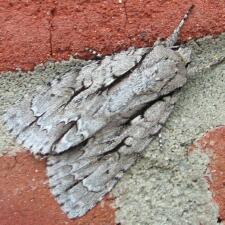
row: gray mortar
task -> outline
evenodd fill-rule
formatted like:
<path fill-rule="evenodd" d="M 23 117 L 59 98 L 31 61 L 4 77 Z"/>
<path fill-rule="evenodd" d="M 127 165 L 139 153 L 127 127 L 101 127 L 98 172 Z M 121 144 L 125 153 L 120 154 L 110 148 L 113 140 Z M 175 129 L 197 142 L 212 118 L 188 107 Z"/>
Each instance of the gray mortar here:
<path fill-rule="evenodd" d="M 143 158 L 127 173 L 114 191 L 114 195 L 118 196 L 116 204 L 118 208 L 117 213 L 117 221 L 125 225 L 200 225 L 200 223 L 206 225 L 217 225 L 218 207 L 213 204 L 211 194 L 208 190 L 208 186 L 204 177 L 207 166 L 208 159 L 206 155 L 199 151 L 196 151 L 188 157 L 187 152 L 187 148 L 193 141 L 202 136 L 204 132 L 213 127 L 220 125 L 225 124 L 225 113 L 224 106 L 225 98 L 224 94 L 225 62 L 217 63 L 223 60 L 225 49 L 225 34 L 215 39 L 208 37 L 188 44 L 193 50 L 193 59 L 189 69 L 189 79 L 188 83 L 182 90 L 180 99 L 172 115 L 161 133 L 161 137 L 155 140 L 146 152 Z M 58 63 L 49 63 L 36 67 L 33 72 L 24 73 L 19 71 L 15 73 L 11 72 L 0 74 L 0 115 L 13 103 L 18 100 L 26 94 L 33 93 L 39 85 L 46 84 L 58 75 L 62 75 L 67 71 L 75 68 L 79 61 L 72 59 L 70 61 Z M 15 145 L 14 141 L 8 136 L 0 124 L 0 154 L 13 153 L 16 148 L 7 148 Z"/>
<path fill-rule="evenodd" d="M 113 192 L 118 198 L 116 204 L 118 208 L 117 213 L 117 221 L 124 225 L 198 225 L 202 224 L 207 225 L 217 225 L 218 207 L 213 203 L 211 194 L 208 190 L 208 184 L 204 178 L 207 167 L 208 160 L 206 155 L 200 151 L 196 151 L 188 157 L 187 150 L 187 146 L 191 145 L 193 141 L 199 138 L 210 128 L 225 124 L 225 62 L 223 62 L 225 47 L 225 36 L 224 34 L 215 39 L 208 37 L 188 44 L 188 47 L 192 48 L 193 54 L 192 62 L 189 67 L 189 77 L 187 85 L 183 88 L 179 100 L 176 105 L 175 109 L 159 136 L 150 146 L 141 160 L 125 176 Z"/>

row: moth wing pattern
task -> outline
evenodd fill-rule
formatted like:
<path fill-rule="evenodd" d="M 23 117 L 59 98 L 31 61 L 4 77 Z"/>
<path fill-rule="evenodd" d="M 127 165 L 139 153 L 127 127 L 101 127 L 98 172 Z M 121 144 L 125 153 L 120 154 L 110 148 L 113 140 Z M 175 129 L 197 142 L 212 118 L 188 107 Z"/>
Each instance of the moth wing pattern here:
<path fill-rule="evenodd" d="M 152 49 L 131 49 L 127 51 L 107 57 L 101 61 L 95 61 L 83 67 L 74 76 L 74 72 L 65 74 L 60 81 L 54 81 L 51 87 L 39 94 L 34 96 L 30 100 L 25 99 L 21 104 L 15 106 L 5 114 L 6 125 L 19 142 L 36 154 L 49 154 L 60 153 L 78 145 L 92 136 L 97 132 L 105 127 L 109 123 L 115 123 L 119 125 L 125 122 L 131 116 L 146 105 L 160 97 L 165 95 L 177 88 L 181 87 L 186 81 L 184 68 L 180 62 L 181 58 L 173 50 L 167 50 L 164 46 L 159 46 Z M 122 61 L 125 67 L 118 68 Z M 30 107 L 23 107 L 24 102 Z"/>
<path fill-rule="evenodd" d="M 25 100 L 6 114 L 7 124 L 12 123 L 12 134 L 15 129 L 13 125 L 19 118 L 27 124 L 21 133 L 17 134 L 17 140 L 21 137 L 26 141 L 22 144 L 31 149 L 33 153 L 49 153 L 47 171 L 51 191 L 67 215 L 71 218 L 82 216 L 99 202 L 116 184 L 128 168 L 134 164 L 142 151 L 148 146 L 152 139 L 160 130 L 171 112 L 176 100 L 176 91 L 186 83 L 186 71 L 184 62 L 178 53 L 163 46 L 158 46 L 153 49 L 138 49 L 143 54 L 138 54 L 138 64 L 135 56 L 133 66 L 126 69 L 122 76 L 115 78 L 104 90 L 104 85 L 96 79 L 92 84 L 95 89 L 83 89 L 77 94 L 67 97 L 67 87 L 73 85 L 79 88 L 83 87 L 84 79 L 76 84 L 82 71 L 87 70 L 87 66 L 94 67 L 91 63 L 81 69 L 76 75 L 68 73 L 59 81 L 54 81 L 52 85 L 39 94 Z M 103 118 L 105 123 L 103 129 L 95 130 L 90 137 L 78 144 L 74 145 L 74 135 L 77 130 L 77 125 L 72 122 L 79 111 L 87 123 L 87 133 L 90 125 L 96 127 L 95 120 L 102 120 L 101 116 L 96 117 L 92 113 L 89 121 L 87 115 L 98 107 L 98 103 L 102 106 L 104 102 L 105 107 L 101 115 L 107 115 Z M 50 147 L 54 146 L 55 141 L 61 139 L 65 143 L 64 137 L 70 130 L 73 136 L 69 140 L 72 144 L 66 147 L 65 152 L 52 152 L 44 149 L 52 139 Z M 97 65 L 95 70 L 104 63 L 100 62 L 92 62 Z M 110 60 L 114 63 L 115 54 Z M 82 100 L 74 101 L 77 96 Z M 130 50 L 120 54 L 125 54 L 129 54 Z M 83 76 L 88 78 L 88 71 Z M 59 133 L 50 133 L 55 130 Z M 103 73 L 100 78 L 105 77 Z M 27 119 L 32 118 L 28 123 Z M 85 96 L 83 101 L 81 96 Z M 89 103 L 93 101 L 94 105 Z"/>
<path fill-rule="evenodd" d="M 93 207 L 116 185 L 118 181 L 123 175 L 136 161 L 139 157 L 139 155 L 149 144 L 153 138 L 160 130 L 170 114 L 177 98 L 175 94 L 169 97 L 166 97 L 161 100 L 156 102 L 137 115 L 124 126 L 108 127 L 94 136 L 83 146 L 78 149 L 74 148 L 62 154 L 48 157 L 47 172 L 52 193 L 65 213 L 71 218 L 83 216 L 89 210 Z"/>
<path fill-rule="evenodd" d="M 82 66 L 76 71 L 68 72 L 60 79 L 56 79 L 50 86 L 45 88 L 38 94 L 26 98 L 21 102 L 16 104 L 4 114 L 5 125 L 16 139 L 35 154 L 48 155 L 47 170 L 51 191 L 66 214 L 71 218 L 83 216 L 89 210 L 95 206 L 116 184 L 123 175 L 137 160 L 140 154 L 149 144 L 163 126 L 173 109 L 176 99 L 177 92 L 186 82 L 186 64 L 181 55 L 170 48 L 175 42 L 186 17 L 187 13 L 165 46 L 161 44 L 156 45 L 152 48 L 141 48 L 137 49 L 131 48 L 126 51 L 111 55 L 97 61 L 92 61 L 86 65 Z"/>
<path fill-rule="evenodd" d="M 105 89 L 121 76 L 136 67 L 148 49 L 138 49 L 130 48 L 129 50 L 111 56 L 107 56 L 101 61 L 94 61 L 82 67 L 77 71 L 68 72 L 61 79 L 57 79 L 52 82 L 51 87 L 44 88 L 40 93 L 34 96 L 26 98 L 21 102 L 13 106 L 3 117 L 6 127 L 16 138 L 18 142 L 22 144 L 36 154 L 46 154 L 63 152 L 73 146 L 77 145 L 95 133 L 99 125 L 98 121 L 94 119 L 92 115 L 85 116 L 90 109 L 95 110 L 101 105 L 100 97 L 95 95 Z M 94 125 L 87 127 L 89 122 Z M 87 129 L 92 130 L 87 132 Z"/>

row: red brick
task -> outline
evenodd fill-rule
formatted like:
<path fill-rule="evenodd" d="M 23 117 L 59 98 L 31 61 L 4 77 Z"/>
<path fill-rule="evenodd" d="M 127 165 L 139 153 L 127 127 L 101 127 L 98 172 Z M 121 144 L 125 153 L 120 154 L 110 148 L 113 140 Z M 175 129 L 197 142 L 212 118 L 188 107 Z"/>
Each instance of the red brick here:
<path fill-rule="evenodd" d="M 220 218 L 223 221 L 225 221 L 225 127 L 219 127 L 208 132 L 204 135 L 202 139 L 198 141 L 198 143 L 203 150 L 209 153 L 210 159 L 209 167 L 211 174 L 211 180 L 209 180 L 210 190 L 212 191 L 214 200 L 218 204 L 219 208 Z"/>
<path fill-rule="evenodd" d="M 61 60 L 62 59 L 68 59 L 70 55 L 77 55 L 80 57 L 88 57 L 83 48 L 88 47 L 93 48 L 102 53 L 107 54 L 127 48 L 131 46 L 151 46 L 157 37 L 167 37 L 177 25 L 191 3 L 190 1 L 184 1 L 172 0 L 168 1 L 162 0 L 137 0 L 124 1 L 114 0 L 96 0 L 86 1 L 80 0 L 76 1 L 70 0 L 64 1 L 50 0 L 46 1 L 42 0 L 26 0 L 21 1 L 17 0 L 0 0 L 0 22 L 1 26 L 0 45 L 0 71 L 14 70 L 19 67 L 25 70 L 31 69 L 36 65 L 51 59 Z M 222 0 L 215 1 L 191 0 L 195 7 L 182 32 L 181 38 L 184 42 L 190 37 L 195 38 L 204 36 L 210 34 L 218 34 L 225 31 L 225 2 Z"/>
<path fill-rule="evenodd" d="M 15 157 L 11 157 L 5 156 L 0 158 L 0 225 L 11 225 L 15 224 L 20 225 L 94 225 L 114 225 L 115 210 L 111 207 L 113 200 L 107 197 L 99 204 L 82 218 L 73 220 L 68 219 L 63 213 L 51 194 L 48 188 L 47 182 L 47 178 L 45 174 L 45 161 L 35 160 L 32 156 L 27 153 L 20 153 Z"/>

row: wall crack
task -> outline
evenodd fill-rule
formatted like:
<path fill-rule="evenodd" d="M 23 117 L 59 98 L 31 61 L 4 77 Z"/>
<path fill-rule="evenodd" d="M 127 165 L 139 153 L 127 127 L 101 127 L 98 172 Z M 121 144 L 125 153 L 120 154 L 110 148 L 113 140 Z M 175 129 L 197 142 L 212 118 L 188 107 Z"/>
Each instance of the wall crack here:
<path fill-rule="evenodd" d="M 52 38 L 53 34 L 53 19 L 56 13 L 56 9 L 55 7 L 53 8 L 49 11 L 49 40 L 50 50 L 50 54 L 49 52 L 50 57 L 53 57 L 53 42 Z"/>

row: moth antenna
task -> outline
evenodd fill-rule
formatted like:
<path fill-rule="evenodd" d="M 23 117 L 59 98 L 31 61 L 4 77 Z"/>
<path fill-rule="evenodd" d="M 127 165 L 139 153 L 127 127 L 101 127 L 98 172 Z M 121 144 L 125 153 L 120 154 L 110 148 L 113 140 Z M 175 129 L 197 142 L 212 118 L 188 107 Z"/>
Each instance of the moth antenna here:
<path fill-rule="evenodd" d="M 175 45 L 177 41 L 180 34 L 182 28 L 186 20 L 189 16 L 191 12 L 194 7 L 194 5 L 191 5 L 188 10 L 186 14 L 185 14 L 183 18 L 180 22 L 178 26 L 177 26 L 173 32 L 167 39 L 165 42 L 166 47 L 171 47 Z"/>

